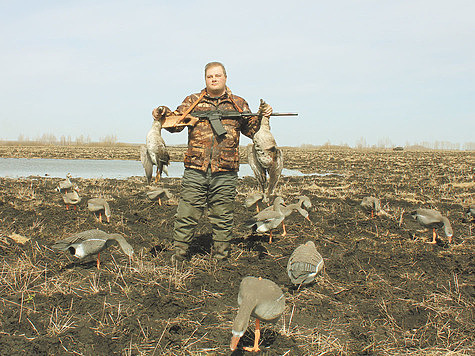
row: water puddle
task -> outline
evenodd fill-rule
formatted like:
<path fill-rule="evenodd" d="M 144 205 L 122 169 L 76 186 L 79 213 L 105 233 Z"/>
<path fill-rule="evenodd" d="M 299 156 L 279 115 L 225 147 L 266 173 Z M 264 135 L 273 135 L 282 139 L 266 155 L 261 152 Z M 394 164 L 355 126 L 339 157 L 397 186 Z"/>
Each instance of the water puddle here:
<path fill-rule="evenodd" d="M 69 171 L 73 177 L 92 178 L 104 178 L 125 179 L 132 176 L 145 176 L 141 162 L 130 160 L 77 160 L 55 159 L 2 158 L 0 158 L 0 176 L 14 178 L 34 176 L 44 176 L 64 178 Z M 182 177 L 184 170 L 183 162 L 171 162 L 168 168 L 169 177 Z M 249 176 L 253 176 L 253 172 L 248 164 L 240 164 L 239 177 Z M 284 168 L 282 172 L 282 176 L 307 176 L 296 170 L 290 170 Z M 321 176 L 330 175 L 333 173 L 324 173 L 322 174 L 308 174 Z"/>

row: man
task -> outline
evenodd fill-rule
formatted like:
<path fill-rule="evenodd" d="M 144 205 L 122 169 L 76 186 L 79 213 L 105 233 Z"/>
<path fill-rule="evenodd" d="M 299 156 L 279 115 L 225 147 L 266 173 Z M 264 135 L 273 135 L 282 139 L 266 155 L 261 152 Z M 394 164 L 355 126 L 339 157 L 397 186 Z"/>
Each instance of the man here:
<path fill-rule="evenodd" d="M 208 119 L 201 119 L 192 126 L 188 126 L 188 147 L 184 160 L 185 169 L 182 181 L 181 195 L 177 210 L 174 228 L 174 253 L 172 257 L 172 262 L 185 259 L 197 225 L 206 207 L 208 208 L 208 217 L 212 226 L 213 248 L 213 256 L 219 260 L 227 258 L 229 254 L 233 223 L 234 201 L 236 195 L 237 173 L 239 166 L 239 141 L 241 133 L 251 138 L 259 128 L 262 116 L 271 116 L 273 107 L 263 102 L 259 106 L 258 116 L 243 118 L 222 118 L 221 122 L 227 133 L 221 135 L 217 135 Z M 198 111 L 213 111 L 217 110 L 228 111 L 250 112 L 248 104 L 244 99 L 232 93 L 226 85 L 227 75 L 224 66 L 218 62 L 210 62 L 205 67 L 205 76 L 206 88 L 199 93 L 193 94 L 185 98 L 182 104 L 172 113 L 170 109 L 164 106 L 157 107 L 152 113 L 155 119 L 160 119 L 165 116 L 172 115 L 192 114 Z M 167 128 L 171 132 L 178 132 L 183 130 L 184 126 Z"/>

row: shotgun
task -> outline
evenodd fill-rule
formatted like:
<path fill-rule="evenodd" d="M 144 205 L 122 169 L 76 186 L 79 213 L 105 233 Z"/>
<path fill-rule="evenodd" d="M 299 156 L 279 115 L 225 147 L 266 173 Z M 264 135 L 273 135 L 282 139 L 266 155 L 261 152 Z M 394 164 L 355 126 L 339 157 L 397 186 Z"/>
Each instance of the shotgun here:
<path fill-rule="evenodd" d="M 201 119 L 205 119 L 209 120 L 212 127 L 217 136 L 223 135 L 227 132 L 221 122 L 221 119 L 237 119 L 245 117 L 259 116 L 259 113 L 231 111 L 211 110 L 213 111 L 199 111 L 193 112 L 185 117 L 181 120 L 181 115 L 171 115 L 167 116 L 162 126 L 164 128 L 170 127 L 193 126 Z M 273 113 L 269 116 L 297 116 L 299 113 Z"/>

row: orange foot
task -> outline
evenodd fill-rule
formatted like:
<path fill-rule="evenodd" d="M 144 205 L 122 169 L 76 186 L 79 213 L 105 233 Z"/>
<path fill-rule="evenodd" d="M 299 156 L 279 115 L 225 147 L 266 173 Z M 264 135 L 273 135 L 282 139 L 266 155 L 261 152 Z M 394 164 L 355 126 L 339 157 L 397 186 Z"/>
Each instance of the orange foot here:
<path fill-rule="evenodd" d="M 258 352 L 260 351 L 259 347 L 255 348 L 257 347 L 243 347 L 244 350 L 250 352 Z"/>

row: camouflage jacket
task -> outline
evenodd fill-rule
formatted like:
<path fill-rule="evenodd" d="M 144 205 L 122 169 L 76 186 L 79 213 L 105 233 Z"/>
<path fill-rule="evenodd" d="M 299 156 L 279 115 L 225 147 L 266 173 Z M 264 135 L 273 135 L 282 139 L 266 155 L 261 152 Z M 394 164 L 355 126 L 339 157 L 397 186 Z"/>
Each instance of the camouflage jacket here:
<path fill-rule="evenodd" d="M 184 161 L 185 167 L 205 171 L 211 166 L 211 172 L 239 171 L 239 148 L 240 132 L 251 138 L 258 131 L 260 123 L 260 119 L 255 116 L 250 118 L 228 119 L 224 118 L 220 120 L 227 132 L 223 137 L 219 137 L 214 134 L 210 122 L 206 119 L 201 119 L 192 127 L 188 127 L 188 148 L 185 154 Z M 209 111 L 213 110 L 234 111 L 238 111 L 235 104 L 244 112 L 250 112 L 248 104 L 244 99 L 231 93 L 231 91 L 226 86 L 226 92 L 221 96 L 217 98 L 213 98 L 206 94 L 195 107 L 191 113 L 195 111 Z M 199 97 L 205 89 L 200 92 L 190 95 L 184 99 L 183 103 L 172 113 L 175 115 L 179 115 L 186 111 Z M 184 126 L 175 128 L 166 128 L 171 132 L 177 132 L 183 130 Z M 234 103 L 230 98 L 231 95 Z"/>

